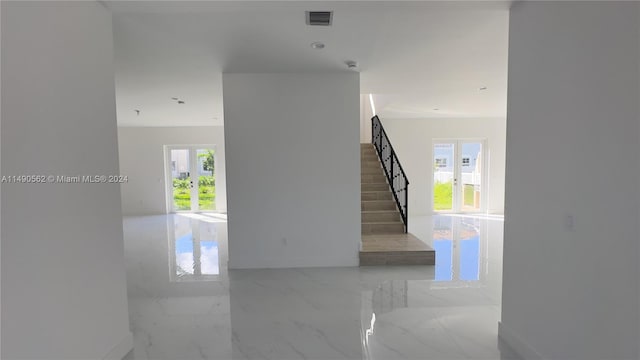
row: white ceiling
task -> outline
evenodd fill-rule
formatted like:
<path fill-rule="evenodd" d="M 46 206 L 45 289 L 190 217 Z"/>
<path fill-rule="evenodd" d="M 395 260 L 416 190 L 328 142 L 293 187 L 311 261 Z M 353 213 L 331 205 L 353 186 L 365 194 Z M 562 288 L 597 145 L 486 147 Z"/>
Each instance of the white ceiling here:
<path fill-rule="evenodd" d="M 266 2 L 245 2 L 124 1 L 107 3 L 114 13 L 114 31 L 118 122 L 120 126 L 178 126 L 221 125 L 223 120 L 222 99 L 222 72 L 302 72 L 349 71 L 344 62 L 348 60 L 358 61 L 361 75 L 361 94 L 374 93 L 377 111 L 382 117 L 406 118 L 453 117 L 504 117 L 506 110 L 508 24 L 508 2 L 316 2 L 308 1 Z M 332 27 L 309 27 L 304 23 L 305 10 L 334 10 L 334 22 Z M 321 40 L 327 47 L 322 50 L 311 49 L 310 43 Z M 186 104 L 177 104 L 171 97 L 179 97 Z"/>

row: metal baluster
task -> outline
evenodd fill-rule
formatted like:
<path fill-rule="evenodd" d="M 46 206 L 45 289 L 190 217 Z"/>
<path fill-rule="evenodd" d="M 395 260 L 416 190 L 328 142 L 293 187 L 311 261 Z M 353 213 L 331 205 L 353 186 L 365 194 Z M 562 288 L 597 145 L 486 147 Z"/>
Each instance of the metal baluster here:
<path fill-rule="evenodd" d="M 405 233 L 408 232 L 408 185 L 409 183 L 405 176 L 405 179 L 405 223 Z"/>
<path fill-rule="evenodd" d="M 389 172 L 390 174 L 390 182 L 392 187 L 392 191 L 396 192 L 395 191 L 394 180 L 393 176 L 394 176 L 393 168 L 394 152 L 395 151 L 391 150 L 390 163 L 390 168 Z"/>
<path fill-rule="evenodd" d="M 382 145 L 382 134 L 381 130 L 382 128 L 380 124 L 379 138 L 379 142 L 380 156 L 382 159 L 382 150 L 383 152 Z"/>

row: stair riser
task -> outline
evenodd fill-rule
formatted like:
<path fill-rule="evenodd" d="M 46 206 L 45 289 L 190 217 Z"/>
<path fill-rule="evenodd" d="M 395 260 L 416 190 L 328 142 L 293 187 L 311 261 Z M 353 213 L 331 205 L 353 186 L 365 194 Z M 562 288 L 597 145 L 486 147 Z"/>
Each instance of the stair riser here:
<path fill-rule="evenodd" d="M 362 224 L 361 229 L 362 234 L 383 234 L 404 233 L 404 226 L 401 222 L 396 224 Z"/>
<path fill-rule="evenodd" d="M 361 191 L 365 192 L 368 191 L 389 191 L 389 185 L 385 183 L 365 183 L 361 184 Z"/>
<path fill-rule="evenodd" d="M 361 168 L 361 174 L 366 175 L 376 174 L 381 175 L 385 173 L 381 167 L 368 167 L 366 168 Z"/>
<path fill-rule="evenodd" d="M 396 206 L 395 202 L 391 201 L 364 201 L 362 202 L 361 203 L 361 210 L 363 211 L 386 210 L 396 210 Z"/>
<path fill-rule="evenodd" d="M 377 169 L 382 173 L 383 173 L 383 169 L 380 163 L 378 162 L 372 162 L 368 163 L 361 163 L 361 170 L 368 169 Z"/>
<path fill-rule="evenodd" d="M 365 184 L 365 183 L 369 184 L 378 183 L 382 183 L 386 184 L 386 177 L 382 175 L 366 174 L 365 175 L 361 175 L 361 184 Z"/>
<path fill-rule="evenodd" d="M 375 222 L 385 222 L 402 221 L 398 212 L 390 212 L 388 213 L 362 213 L 362 222 L 368 222 L 366 223 Z"/>
<path fill-rule="evenodd" d="M 435 265 L 435 251 L 424 251 L 426 252 L 414 253 L 399 252 L 397 253 L 360 253 L 360 266 L 389 265 Z"/>
<path fill-rule="evenodd" d="M 379 192 L 362 192 L 361 195 L 361 200 L 363 201 L 384 200 L 393 200 L 391 192 L 387 191 L 381 191 Z"/>
<path fill-rule="evenodd" d="M 383 169 L 378 161 L 370 161 L 362 162 L 361 160 L 361 169 L 368 168 L 370 168 Z"/>

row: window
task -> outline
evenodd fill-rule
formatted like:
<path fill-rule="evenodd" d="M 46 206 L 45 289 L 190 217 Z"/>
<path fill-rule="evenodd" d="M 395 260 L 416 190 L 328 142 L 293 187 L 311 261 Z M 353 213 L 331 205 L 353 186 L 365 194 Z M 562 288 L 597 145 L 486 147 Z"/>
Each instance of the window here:
<path fill-rule="evenodd" d="M 447 159 L 445 158 L 436 158 L 435 160 L 435 164 L 437 168 L 446 168 L 447 166 Z"/>

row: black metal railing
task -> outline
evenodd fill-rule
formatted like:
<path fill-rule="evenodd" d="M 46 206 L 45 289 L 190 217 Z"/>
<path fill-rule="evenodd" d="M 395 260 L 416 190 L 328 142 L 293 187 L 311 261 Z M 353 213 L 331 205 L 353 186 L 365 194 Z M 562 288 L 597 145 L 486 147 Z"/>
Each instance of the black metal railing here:
<path fill-rule="evenodd" d="M 399 161 L 396 153 L 391 144 L 384 128 L 377 115 L 372 118 L 372 143 L 375 148 L 383 168 L 398 208 L 405 227 L 405 232 L 408 232 L 408 188 L 409 182 L 405 172 L 402 167 Z"/>

